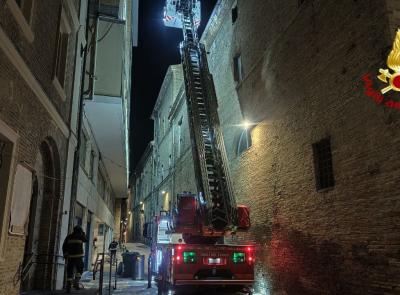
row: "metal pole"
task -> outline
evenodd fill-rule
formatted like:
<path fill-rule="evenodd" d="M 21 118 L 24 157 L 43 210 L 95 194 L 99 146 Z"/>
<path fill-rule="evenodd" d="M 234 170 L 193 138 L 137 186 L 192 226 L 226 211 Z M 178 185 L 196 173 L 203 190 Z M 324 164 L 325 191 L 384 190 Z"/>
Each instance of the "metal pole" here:
<path fill-rule="evenodd" d="M 118 264 L 118 260 L 116 256 L 115 258 L 115 276 L 114 291 L 117 287 L 117 276 Z"/>
<path fill-rule="evenodd" d="M 104 224 L 104 228 L 103 245 L 103 249 L 101 266 L 100 271 L 99 289 L 99 295 L 102 295 L 103 293 L 103 289 L 104 273 L 105 255 L 105 247 L 107 235 L 108 229 L 106 224 Z"/>
<path fill-rule="evenodd" d="M 68 232 L 71 232 L 74 225 L 75 211 L 75 203 L 77 198 L 78 178 L 79 171 L 80 153 L 79 154 L 81 143 L 81 134 L 83 118 L 84 108 L 84 96 L 83 98 L 85 87 L 86 67 L 88 51 L 88 48 L 91 42 L 89 42 L 88 38 L 89 34 L 90 18 L 90 1 L 88 0 L 87 3 L 86 26 L 85 31 L 85 38 L 86 44 L 81 53 L 83 57 L 81 83 L 80 87 L 79 104 L 78 117 L 76 134 L 77 140 L 77 144 L 74 153 L 73 171 L 71 189 L 70 209 L 69 214 Z"/>
<path fill-rule="evenodd" d="M 151 288 L 152 273 L 151 264 L 152 256 L 151 251 L 148 258 L 148 284 L 147 288 Z"/>
<path fill-rule="evenodd" d="M 104 251 L 102 254 L 102 259 L 100 267 L 100 271 L 99 286 L 99 293 L 97 294 L 102 295 L 103 293 L 103 283 L 104 267 Z"/>
<path fill-rule="evenodd" d="M 113 262 L 112 264 L 113 260 L 113 256 L 110 252 L 110 264 L 109 279 L 109 294 L 111 294 L 111 288 L 112 278 Z"/>

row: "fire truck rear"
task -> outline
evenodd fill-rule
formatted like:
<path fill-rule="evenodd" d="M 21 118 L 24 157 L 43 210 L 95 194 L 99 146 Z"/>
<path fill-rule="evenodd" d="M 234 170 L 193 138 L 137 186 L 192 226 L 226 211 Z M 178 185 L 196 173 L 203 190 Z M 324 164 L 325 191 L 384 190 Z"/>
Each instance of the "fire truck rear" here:
<path fill-rule="evenodd" d="M 165 247 L 159 247 L 159 249 L 162 259 L 159 270 L 160 274 L 160 278 L 158 282 L 160 286 L 160 293 L 165 292 L 170 288 L 178 288 L 182 286 L 202 286 L 206 285 L 221 286 L 237 286 L 241 289 L 249 288 L 254 283 L 254 248 L 250 246 L 224 245 L 203 245 L 199 244 L 193 245 L 183 244 L 171 244 Z"/>

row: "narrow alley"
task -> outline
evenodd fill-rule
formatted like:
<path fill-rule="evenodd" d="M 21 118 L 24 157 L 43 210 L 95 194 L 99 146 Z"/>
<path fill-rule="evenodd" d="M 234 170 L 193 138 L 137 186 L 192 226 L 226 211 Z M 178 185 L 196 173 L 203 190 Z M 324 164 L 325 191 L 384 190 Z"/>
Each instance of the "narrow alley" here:
<path fill-rule="evenodd" d="M 0 295 L 50 295 L 55 294 L 114 295 L 400 295 L 400 0 L 60 0 L 0 0 Z"/>

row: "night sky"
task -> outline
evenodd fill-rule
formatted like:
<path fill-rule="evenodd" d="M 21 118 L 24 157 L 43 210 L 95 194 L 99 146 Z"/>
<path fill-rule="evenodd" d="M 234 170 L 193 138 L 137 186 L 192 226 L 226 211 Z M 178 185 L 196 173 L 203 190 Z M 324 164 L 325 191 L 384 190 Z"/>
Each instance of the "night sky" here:
<path fill-rule="evenodd" d="M 153 138 L 153 121 L 150 119 L 152 111 L 163 81 L 165 74 L 169 65 L 180 63 L 180 56 L 178 46 L 180 42 L 183 38 L 181 29 L 168 28 L 163 25 L 162 19 L 165 0 L 140 0 L 139 7 L 139 34 L 138 47 L 133 49 L 132 74 L 131 128 L 130 134 L 131 162 L 131 173 L 144 151 L 147 145 Z M 202 0 L 202 23 L 199 32 L 202 32 L 214 7 L 217 0 Z"/>

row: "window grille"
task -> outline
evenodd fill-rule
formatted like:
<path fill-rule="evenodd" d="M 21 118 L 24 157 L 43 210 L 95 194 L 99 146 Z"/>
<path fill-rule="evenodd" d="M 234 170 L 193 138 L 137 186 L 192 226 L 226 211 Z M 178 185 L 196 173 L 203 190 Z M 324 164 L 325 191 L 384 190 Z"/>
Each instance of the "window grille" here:
<path fill-rule="evenodd" d="M 16 3 L 19 7 L 27 22 L 29 24 L 31 23 L 33 6 L 33 0 L 15 0 Z"/>
<path fill-rule="evenodd" d="M 66 74 L 67 66 L 68 50 L 71 31 L 71 27 L 66 13 L 63 7 L 60 12 L 59 19 L 59 24 L 57 40 L 56 51 L 56 58 L 55 62 L 54 75 L 58 83 L 56 87 L 62 96 L 65 96 L 64 90 L 65 88 Z"/>
<path fill-rule="evenodd" d="M 314 165 L 316 182 L 316 186 L 317 190 L 319 190 L 333 187 L 335 184 L 333 169 L 332 159 L 331 146 L 330 138 L 325 138 L 320 141 L 313 144 Z"/>
<path fill-rule="evenodd" d="M 234 76 L 234 80 L 239 83 L 243 80 L 243 70 L 241 57 L 240 53 L 233 58 L 233 60 Z"/>
<path fill-rule="evenodd" d="M 6 144 L 6 142 L 0 140 L 0 168 L 2 168 L 3 164 L 4 151 Z"/>
<path fill-rule="evenodd" d="M 232 10 L 232 23 L 234 24 L 236 21 L 238 17 L 238 9 L 237 4 Z"/>

